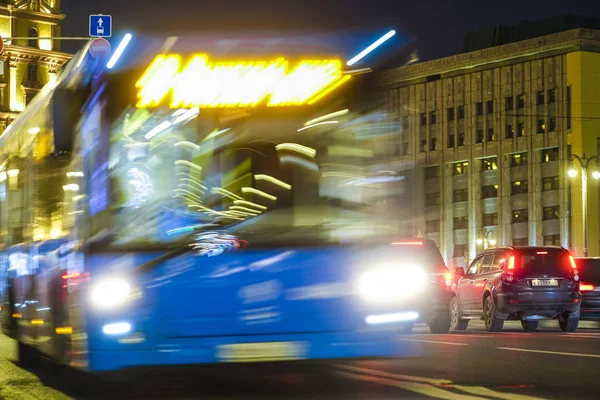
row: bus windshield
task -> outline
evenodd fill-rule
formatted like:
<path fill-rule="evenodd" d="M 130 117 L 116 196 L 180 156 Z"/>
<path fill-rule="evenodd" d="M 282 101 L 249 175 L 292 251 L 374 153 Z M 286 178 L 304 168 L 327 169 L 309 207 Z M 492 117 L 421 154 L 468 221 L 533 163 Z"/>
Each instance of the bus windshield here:
<path fill-rule="evenodd" d="M 385 207 L 389 193 L 397 193 L 402 180 L 374 168 L 377 151 L 349 109 L 333 110 L 334 116 L 317 122 L 309 120 L 319 116 L 291 110 L 215 110 L 156 108 L 137 108 L 135 101 L 123 102 L 122 82 L 107 87 L 105 96 L 90 105 L 82 120 L 82 147 L 89 160 L 86 173 L 90 176 L 88 209 L 94 228 L 104 227 L 110 230 L 113 245 L 153 246 L 159 244 L 176 244 L 190 240 L 190 233 L 226 229 L 230 232 L 298 243 L 305 241 L 326 242 L 360 238 L 393 232 L 396 228 L 387 223 L 378 208 Z"/>

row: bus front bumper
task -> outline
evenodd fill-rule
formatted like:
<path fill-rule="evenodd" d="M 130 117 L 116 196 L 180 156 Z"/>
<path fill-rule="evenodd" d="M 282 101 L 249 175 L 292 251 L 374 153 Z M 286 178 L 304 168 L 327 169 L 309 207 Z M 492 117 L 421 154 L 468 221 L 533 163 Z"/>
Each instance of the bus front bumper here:
<path fill-rule="evenodd" d="M 236 363 L 336 359 L 417 357 L 422 354 L 418 343 L 400 340 L 396 331 L 390 330 L 385 332 L 377 331 L 353 332 L 309 333 L 278 335 L 244 336 L 213 338 L 184 338 L 172 339 L 151 349 L 130 348 L 126 345 L 104 350 L 90 349 L 88 371 L 108 371 L 141 366 L 156 366 L 225 363 Z"/>

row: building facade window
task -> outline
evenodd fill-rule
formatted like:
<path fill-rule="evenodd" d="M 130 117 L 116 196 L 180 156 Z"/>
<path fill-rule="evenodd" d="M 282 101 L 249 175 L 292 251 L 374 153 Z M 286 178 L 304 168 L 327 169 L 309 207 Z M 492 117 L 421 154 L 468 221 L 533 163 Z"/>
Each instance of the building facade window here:
<path fill-rule="evenodd" d="M 558 161 L 559 159 L 559 149 L 560 148 L 556 147 L 554 148 L 546 149 L 542 151 L 542 157 L 541 161 L 542 163 L 547 162 Z"/>
<path fill-rule="evenodd" d="M 483 226 L 494 226 L 498 224 L 498 214 L 496 213 L 490 213 L 488 214 L 483 214 Z"/>
<path fill-rule="evenodd" d="M 432 233 L 439 232 L 440 230 L 440 220 L 428 220 L 430 221 L 426 221 L 426 225 L 425 229 L 426 233 Z"/>
<path fill-rule="evenodd" d="M 460 105 L 462 106 L 458 106 L 458 119 L 464 119 L 465 115 L 465 109 L 464 105 Z"/>
<path fill-rule="evenodd" d="M 506 134 L 505 138 L 507 139 L 511 139 L 514 138 L 515 133 L 514 128 L 515 127 L 511 124 L 508 124 L 506 127 Z"/>
<path fill-rule="evenodd" d="M 402 145 L 402 155 L 405 156 L 409 154 L 409 143 L 408 141 L 404 141 Z"/>
<path fill-rule="evenodd" d="M 550 89 L 552 90 L 548 90 L 548 103 L 551 104 L 555 103 L 556 101 L 556 89 Z"/>
<path fill-rule="evenodd" d="M 525 107 L 525 99 L 524 95 L 518 95 L 517 98 L 517 109 L 521 109 Z"/>
<path fill-rule="evenodd" d="M 552 132 L 556 130 L 557 126 L 557 122 L 556 118 L 552 117 L 554 118 L 549 118 L 548 129 L 549 132 Z"/>
<path fill-rule="evenodd" d="M 511 166 L 514 167 L 519 166 L 526 165 L 528 160 L 528 153 L 524 152 L 525 153 L 516 153 L 511 155 Z"/>
<path fill-rule="evenodd" d="M 37 29 L 34 27 L 30 27 L 28 33 L 28 37 L 30 38 L 28 41 L 28 46 L 31 47 L 35 48 L 39 48 L 39 41 L 38 36 L 39 38 L 39 33 Z"/>
<path fill-rule="evenodd" d="M 519 210 L 513 210 L 512 215 L 512 222 L 515 223 L 524 223 L 528 222 L 528 209 L 523 209 Z"/>
<path fill-rule="evenodd" d="M 498 195 L 498 185 L 489 185 L 485 186 L 482 186 L 482 197 L 483 199 L 492 198 L 496 198 Z"/>
<path fill-rule="evenodd" d="M 556 234 L 554 235 L 545 235 L 543 238 L 545 247 L 546 246 L 560 246 L 560 234 Z"/>
<path fill-rule="evenodd" d="M 497 170 L 498 168 L 497 161 L 497 157 L 489 157 L 491 158 L 486 158 L 481 160 L 482 162 L 482 170 Z"/>
<path fill-rule="evenodd" d="M 475 106 L 476 112 L 476 116 L 481 116 L 483 113 L 483 102 L 477 102 Z"/>
<path fill-rule="evenodd" d="M 466 162 L 462 162 L 454 163 L 453 166 L 453 175 L 463 175 L 467 173 L 467 170 L 469 163 L 465 161 Z"/>
<path fill-rule="evenodd" d="M 427 117 L 426 113 L 421 113 L 420 118 L 420 124 L 421 126 L 425 126 L 427 123 Z"/>
<path fill-rule="evenodd" d="M 454 121 L 455 117 L 455 109 L 452 107 L 447 109 L 447 117 L 448 121 Z"/>
<path fill-rule="evenodd" d="M 483 142 L 483 129 L 478 129 L 476 133 L 476 143 L 479 144 Z"/>
<path fill-rule="evenodd" d="M 429 114 L 430 125 L 431 124 L 435 124 L 437 121 L 437 115 L 436 111 L 431 111 Z"/>
<path fill-rule="evenodd" d="M 462 229 L 467 229 L 468 227 L 468 218 L 465 216 L 461 217 L 454 217 L 453 225 L 453 229 L 455 230 Z"/>
<path fill-rule="evenodd" d="M 431 137 L 430 144 L 430 151 L 432 151 L 436 150 L 437 138 L 433 137 L 432 139 Z"/>
<path fill-rule="evenodd" d="M 38 65 L 32 63 L 27 65 L 27 81 L 32 82 L 38 82 Z"/>
<path fill-rule="evenodd" d="M 558 175 L 553 177 L 549 177 L 543 178 L 542 187 L 542 191 L 558 190 L 559 188 L 559 179 Z"/>
<path fill-rule="evenodd" d="M 453 203 L 463 202 L 468 201 L 468 189 L 457 189 L 453 191 Z"/>
<path fill-rule="evenodd" d="M 455 146 L 455 135 L 453 134 L 449 134 L 448 137 L 448 148 L 454 148 Z"/>
<path fill-rule="evenodd" d="M 508 111 L 512 111 L 514 108 L 514 100 L 512 96 L 508 96 L 510 97 L 505 97 L 505 110 Z"/>
<path fill-rule="evenodd" d="M 537 122 L 537 132 L 538 134 L 542 134 L 545 132 L 546 128 L 546 124 L 544 119 L 539 119 Z"/>
<path fill-rule="evenodd" d="M 495 136 L 494 129 L 492 128 L 488 128 L 487 133 L 487 142 L 495 141 Z"/>
<path fill-rule="evenodd" d="M 463 132 L 459 132 L 458 135 L 458 144 L 457 142 L 458 147 L 461 147 L 465 145 L 465 134 Z"/>
<path fill-rule="evenodd" d="M 513 238 L 513 246 L 527 246 L 529 245 L 529 241 L 528 238 Z"/>
<path fill-rule="evenodd" d="M 426 152 L 427 146 L 427 139 L 422 139 L 421 142 L 421 151 L 422 153 Z"/>
<path fill-rule="evenodd" d="M 425 167 L 425 179 L 435 179 L 439 177 L 439 166 L 427 166 L 429 167 Z"/>
<path fill-rule="evenodd" d="M 538 105 L 542 105 L 545 104 L 545 100 L 544 91 L 539 91 L 537 94 L 537 103 Z"/>
<path fill-rule="evenodd" d="M 494 112 L 493 101 L 494 100 L 490 100 L 486 101 L 486 113 L 488 114 L 492 114 Z"/>
<path fill-rule="evenodd" d="M 511 194 L 513 195 L 524 194 L 528 193 L 528 183 L 527 179 L 522 181 L 518 181 L 512 182 L 511 187 Z"/>
<path fill-rule="evenodd" d="M 558 219 L 560 215 L 560 207 L 558 206 L 553 206 L 551 207 L 544 207 L 543 210 L 543 220 L 549 220 Z"/>
<path fill-rule="evenodd" d="M 520 137 L 525 136 L 525 124 L 523 123 L 519 123 L 517 129 L 517 136 Z"/>

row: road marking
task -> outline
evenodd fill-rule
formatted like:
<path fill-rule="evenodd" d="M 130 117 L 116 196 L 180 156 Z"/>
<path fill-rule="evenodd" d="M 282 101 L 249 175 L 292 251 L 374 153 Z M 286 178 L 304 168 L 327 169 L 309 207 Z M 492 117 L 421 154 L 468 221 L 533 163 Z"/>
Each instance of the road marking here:
<path fill-rule="evenodd" d="M 398 374 L 377 370 L 353 366 L 351 365 L 340 364 L 336 367 L 343 369 L 351 371 L 356 372 L 375 375 L 380 377 L 404 380 L 423 383 L 427 383 L 435 385 L 447 385 L 452 383 L 452 381 L 445 379 L 434 379 L 423 377 L 414 376 Z"/>
<path fill-rule="evenodd" d="M 542 350 L 524 349 L 519 348 L 501 347 L 496 347 L 497 349 L 513 351 L 529 352 L 536 353 L 550 354 L 559 355 L 563 355 L 583 357 L 596 358 L 600 358 L 600 355 L 596 354 L 569 353 L 567 352 L 558 352 Z"/>
<path fill-rule="evenodd" d="M 410 339 L 401 338 L 398 340 L 417 342 L 429 343 L 440 344 L 451 345 L 464 346 L 468 346 L 468 344 L 466 343 L 451 342 L 435 341 L 428 340 Z"/>
<path fill-rule="evenodd" d="M 594 336 L 583 334 L 579 334 L 575 335 L 571 334 L 559 334 L 558 336 L 564 337 L 577 338 L 596 339 L 600 339 L 600 337 L 598 336 Z"/>
<path fill-rule="evenodd" d="M 451 392 L 439 387 L 432 386 L 424 383 L 406 382 L 396 381 L 389 379 L 375 377 L 373 376 L 357 374 L 346 372 L 340 372 L 342 375 L 361 380 L 399 388 L 416 393 L 435 398 L 447 400 L 485 400 L 485 397 L 471 396 Z"/>
<path fill-rule="evenodd" d="M 444 337 L 468 337 L 466 338 L 473 337 L 482 337 L 486 338 L 493 337 L 495 336 L 492 334 L 480 334 L 460 333 L 451 333 L 449 334 L 445 334 Z M 410 334 L 409 336 L 423 337 L 423 336 L 427 337 L 431 337 L 433 335 L 429 334 Z M 439 337 L 442 335 L 437 335 L 435 336 Z"/>
<path fill-rule="evenodd" d="M 542 398 L 525 395 L 511 393 L 499 392 L 483 387 L 474 387 L 459 385 L 453 385 L 452 387 L 467 393 L 482 396 L 491 397 L 509 400 L 543 400 Z"/>
<path fill-rule="evenodd" d="M 481 386 L 474 386 L 454 385 L 451 380 L 443 379 L 434 379 L 423 377 L 398 374 L 366 368 L 358 367 L 350 365 L 338 364 L 337 368 L 343 369 L 354 372 L 346 372 L 340 371 L 339 373 L 344 376 L 385 385 L 398 387 L 406 390 L 436 398 L 452 400 L 457 399 L 485 399 L 490 397 L 511 400 L 545 400 L 541 398 L 525 395 L 495 391 Z M 467 396 L 451 392 L 444 389 L 455 389 L 476 396 Z"/>

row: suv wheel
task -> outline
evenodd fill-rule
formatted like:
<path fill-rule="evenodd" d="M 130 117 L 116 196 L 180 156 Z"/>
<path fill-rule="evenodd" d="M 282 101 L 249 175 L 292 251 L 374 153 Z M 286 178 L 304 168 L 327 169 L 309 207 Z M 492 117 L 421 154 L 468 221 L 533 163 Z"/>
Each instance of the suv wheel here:
<path fill-rule="evenodd" d="M 495 313 L 495 306 L 493 302 L 492 295 L 486 297 L 484 304 L 484 319 L 485 325 L 487 330 L 491 332 L 498 332 L 502 330 L 504 322 L 504 320 L 496 318 Z"/>
<path fill-rule="evenodd" d="M 538 321 L 531 321 L 521 320 L 521 324 L 524 331 L 527 332 L 534 332 L 538 327 Z"/>
<path fill-rule="evenodd" d="M 461 315 L 458 302 L 458 299 L 455 295 L 451 300 L 450 304 L 451 322 L 451 328 L 454 330 L 464 330 L 468 328 L 469 320 L 460 319 Z"/>
<path fill-rule="evenodd" d="M 438 314 L 431 318 L 428 325 L 431 333 L 434 334 L 444 334 L 449 332 L 451 324 L 451 319 L 449 313 L 444 313 L 442 314 Z"/>
<path fill-rule="evenodd" d="M 578 325 L 579 319 L 578 317 L 573 318 L 569 318 L 569 313 L 565 312 L 564 312 L 560 314 L 559 314 L 558 318 L 559 324 L 560 327 L 563 332 L 573 332 L 577 329 Z"/>

